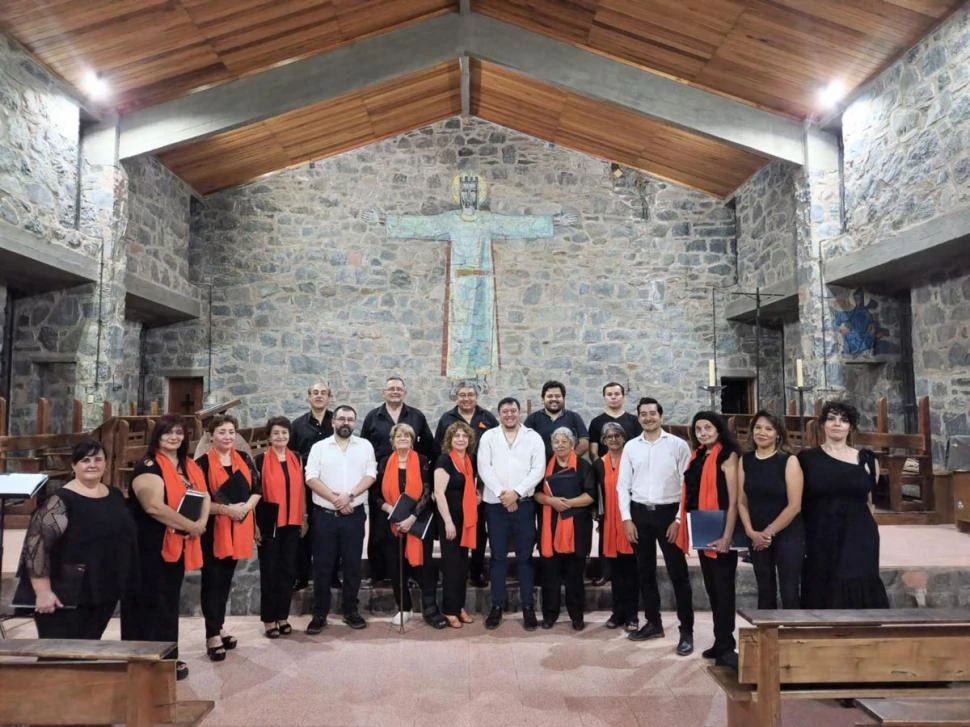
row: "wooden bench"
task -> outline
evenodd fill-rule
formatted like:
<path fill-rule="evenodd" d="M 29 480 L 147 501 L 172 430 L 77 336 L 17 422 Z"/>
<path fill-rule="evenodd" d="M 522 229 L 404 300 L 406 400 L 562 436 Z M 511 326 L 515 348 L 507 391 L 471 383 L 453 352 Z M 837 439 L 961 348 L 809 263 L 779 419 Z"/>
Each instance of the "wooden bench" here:
<path fill-rule="evenodd" d="M 935 696 L 946 697 L 970 696 L 970 612 L 964 609 L 823 610 L 816 611 L 739 609 L 738 614 L 753 626 L 739 628 L 739 671 L 723 667 L 709 667 L 708 672 L 726 693 L 728 703 L 728 727 L 775 727 L 781 724 L 781 699 L 808 699 Z"/>
<path fill-rule="evenodd" d="M 876 720 L 876 724 L 904 727 L 928 727 L 944 725 L 953 726 L 970 727 L 970 699 L 937 699 L 864 699 L 856 700 L 856 705 Z"/>
<path fill-rule="evenodd" d="M 157 724 L 198 725 L 214 706 L 212 701 L 176 701 L 175 660 L 165 658 L 177 645 L 169 642 L 71 640 L 50 639 L 0 640 L 0 683 L 4 695 L 0 702 L 0 724 L 58 725 L 95 724 L 100 725 L 123 724 L 140 727 Z M 43 661 L 29 661 L 32 657 Z"/>

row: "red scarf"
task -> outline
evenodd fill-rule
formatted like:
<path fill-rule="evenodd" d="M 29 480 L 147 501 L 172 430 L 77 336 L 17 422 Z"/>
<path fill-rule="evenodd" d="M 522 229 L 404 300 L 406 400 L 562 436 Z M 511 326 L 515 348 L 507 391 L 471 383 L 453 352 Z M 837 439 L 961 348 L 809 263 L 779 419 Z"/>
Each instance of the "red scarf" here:
<path fill-rule="evenodd" d="M 719 442 L 709 449 L 702 467 L 698 503 L 698 510 L 719 510 L 717 488 L 718 456 L 722 450 L 722 446 Z M 681 524 L 677 536 L 677 544 L 686 554 L 689 550 L 689 541 L 685 510 L 686 506 L 686 486 L 682 486 L 682 495 L 679 514 Z M 704 555 L 711 558 L 717 558 L 717 551 L 711 549 L 703 550 Z M 699 448 L 692 453 L 690 464 L 694 461 L 704 448 Z"/>
<path fill-rule="evenodd" d="M 575 553 L 574 523 L 573 518 L 558 518 L 554 536 L 553 537 L 552 516 L 554 511 L 551 505 L 543 505 L 542 528 L 540 548 L 540 552 L 543 557 L 551 557 L 556 553 Z M 546 478 L 543 482 L 543 490 L 546 495 L 551 497 L 552 493 L 547 480 L 553 473 L 553 468 L 557 459 L 554 455 L 549 461 L 545 473 Z M 577 470 L 577 458 L 575 452 L 571 452 L 565 470 Z"/>
<path fill-rule="evenodd" d="M 230 557 L 236 560 L 252 559 L 255 538 L 254 531 L 254 519 L 251 511 L 242 522 L 233 521 L 228 515 L 214 515 L 213 553 L 216 558 L 225 558 Z M 213 496 L 230 477 L 221 463 L 219 454 L 213 448 L 207 452 L 208 480 L 210 490 Z M 252 473 L 244 460 L 237 450 L 230 449 L 231 472 L 241 471 L 251 488 L 252 482 Z"/>
<path fill-rule="evenodd" d="M 619 500 L 617 490 L 619 467 L 614 468 L 610 454 L 608 451 L 602 458 L 604 469 L 603 553 L 604 557 L 615 558 L 619 554 L 633 554 L 633 548 L 626 536 L 619 508 Z"/>
<path fill-rule="evenodd" d="M 165 527 L 161 553 L 164 561 L 172 563 L 177 562 L 184 552 L 184 567 L 185 571 L 196 570 L 202 567 L 203 557 L 200 539 L 175 532 L 172 528 Z M 188 487 L 179 475 L 175 464 L 164 454 L 155 453 L 155 461 L 159 464 L 165 491 L 165 501 L 173 510 L 177 508 Z M 186 458 L 185 465 L 187 480 L 192 489 L 204 493 L 206 490 L 204 473 L 193 460 Z"/>
<path fill-rule="evenodd" d="M 467 452 L 460 456 L 453 450 L 449 453 L 456 470 L 464 476 L 465 482 L 462 498 L 463 527 L 459 546 L 475 550 L 477 542 L 477 497 L 472 462 Z"/>
<path fill-rule="evenodd" d="M 398 457 L 395 451 L 387 459 L 381 485 L 383 500 L 393 507 L 400 497 Z M 419 455 L 414 450 L 410 450 L 407 457 L 404 493 L 416 501 L 421 499 L 424 489 L 424 482 L 421 476 Z M 408 533 L 405 544 L 405 556 L 408 562 L 415 567 L 423 565 L 423 543 L 421 539 Z M 399 534 L 398 524 L 390 523 L 391 530 L 395 537 Z"/>
<path fill-rule="evenodd" d="M 301 525 L 302 521 L 304 492 L 303 471 L 299 461 L 291 450 L 286 449 L 286 464 L 289 477 L 289 494 L 290 512 L 285 512 L 286 498 L 286 481 L 281 463 L 275 451 L 271 448 L 264 453 L 261 471 L 263 500 L 280 505 L 276 526 L 281 527 L 289 525 Z"/>

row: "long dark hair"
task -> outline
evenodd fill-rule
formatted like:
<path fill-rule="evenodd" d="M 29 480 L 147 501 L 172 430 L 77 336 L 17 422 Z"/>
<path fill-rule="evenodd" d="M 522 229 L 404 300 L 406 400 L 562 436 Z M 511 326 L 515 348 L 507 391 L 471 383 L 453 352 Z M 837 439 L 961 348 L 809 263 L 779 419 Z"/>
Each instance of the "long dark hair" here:
<path fill-rule="evenodd" d="M 693 417 L 690 425 L 689 432 L 691 443 L 694 448 L 698 448 L 702 446 L 697 440 L 695 431 L 696 423 L 701 420 L 711 421 L 718 433 L 718 437 L 717 442 L 722 445 L 722 450 L 719 459 L 724 460 L 732 453 L 740 455 L 741 451 L 737 441 L 728 429 L 724 420 L 719 414 L 713 411 L 699 411 Z"/>
<path fill-rule="evenodd" d="M 177 451 L 177 458 L 180 463 L 184 463 L 188 453 L 189 442 L 188 429 L 181 418 L 172 414 L 166 414 L 161 416 L 157 419 L 148 442 L 147 452 L 148 456 L 153 457 L 157 454 L 162 436 L 175 428 L 182 428 L 184 434 L 183 439 Z"/>
<path fill-rule="evenodd" d="M 783 452 L 789 452 L 787 447 L 788 441 L 787 430 L 783 419 L 773 413 L 763 409 L 755 413 L 750 421 L 749 439 L 751 446 L 750 448 L 753 452 L 757 447 L 754 441 L 754 427 L 759 419 L 766 419 L 776 431 L 778 438 L 776 442 L 776 450 Z"/>

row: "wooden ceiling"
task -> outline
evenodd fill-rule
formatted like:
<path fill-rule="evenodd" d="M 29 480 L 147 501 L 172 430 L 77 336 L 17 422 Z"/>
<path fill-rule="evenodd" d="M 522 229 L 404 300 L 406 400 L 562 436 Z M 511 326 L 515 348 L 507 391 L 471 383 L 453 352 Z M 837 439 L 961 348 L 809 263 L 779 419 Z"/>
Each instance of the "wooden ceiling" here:
<path fill-rule="evenodd" d="M 468 0 L 469 13 L 507 23 L 576 48 L 798 121 L 813 116 L 817 91 L 836 76 L 851 90 L 874 76 L 963 3 L 959 0 Z M 87 69 L 98 71 L 114 90 L 113 105 L 121 115 L 327 52 L 460 10 L 457 0 L 4 0 L 0 2 L 0 30 L 18 40 L 53 72 L 78 88 Z M 164 162 L 203 193 L 233 185 L 271 171 L 351 149 L 461 112 L 461 83 L 456 59 L 202 140 L 189 142 L 160 154 Z M 491 62 L 472 60 L 470 112 L 485 119 L 715 194 L 728 194 L 767 159 L 676 124 L 662 123 L 640 113 L 534 80 Z"/>

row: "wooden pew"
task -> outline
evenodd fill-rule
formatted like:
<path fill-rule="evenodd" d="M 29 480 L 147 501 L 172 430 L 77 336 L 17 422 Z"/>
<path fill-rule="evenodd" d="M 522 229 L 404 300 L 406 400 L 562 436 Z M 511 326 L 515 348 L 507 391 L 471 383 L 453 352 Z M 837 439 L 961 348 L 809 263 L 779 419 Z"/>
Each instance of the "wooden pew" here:
<path fill-rule="evenodd" d="M 970 613 L 964 609 L 823 610 L 816 611 L 739 609 L 738 614 L 753 626 L 739 628 L 739 671 L 724 667 L 709 667 L 708 672 L 726 694 L 728 702 L 728 727 L 776 727 L 781 724 L 781 700 L 889 697 L 970 697 Z"/>
<path fill-rule="evenodd" d="M 212 701 L 178 702 L 176 698 L 175 660 L 164 658 L 176 647 L 175 643 L 160 642 L 39 639 L 0 640 L 0 681 L 4 695 L 0 702 L 0 724 L 59 725 L 100 725 L 123 724 L 140 727 L 157 724 L 198 725 L 215 705 Z M 42 658 L 44 661 L 27 661 L 26 658 Z"/>
<path fill-rule="evenodd" d="M 929 727 L 936 725 L 970 727 L 970 699 L 941 699 L 861 699 L 855 701 L 856 705 L 882 725 L 894 725 L 900 727 Z"/>

